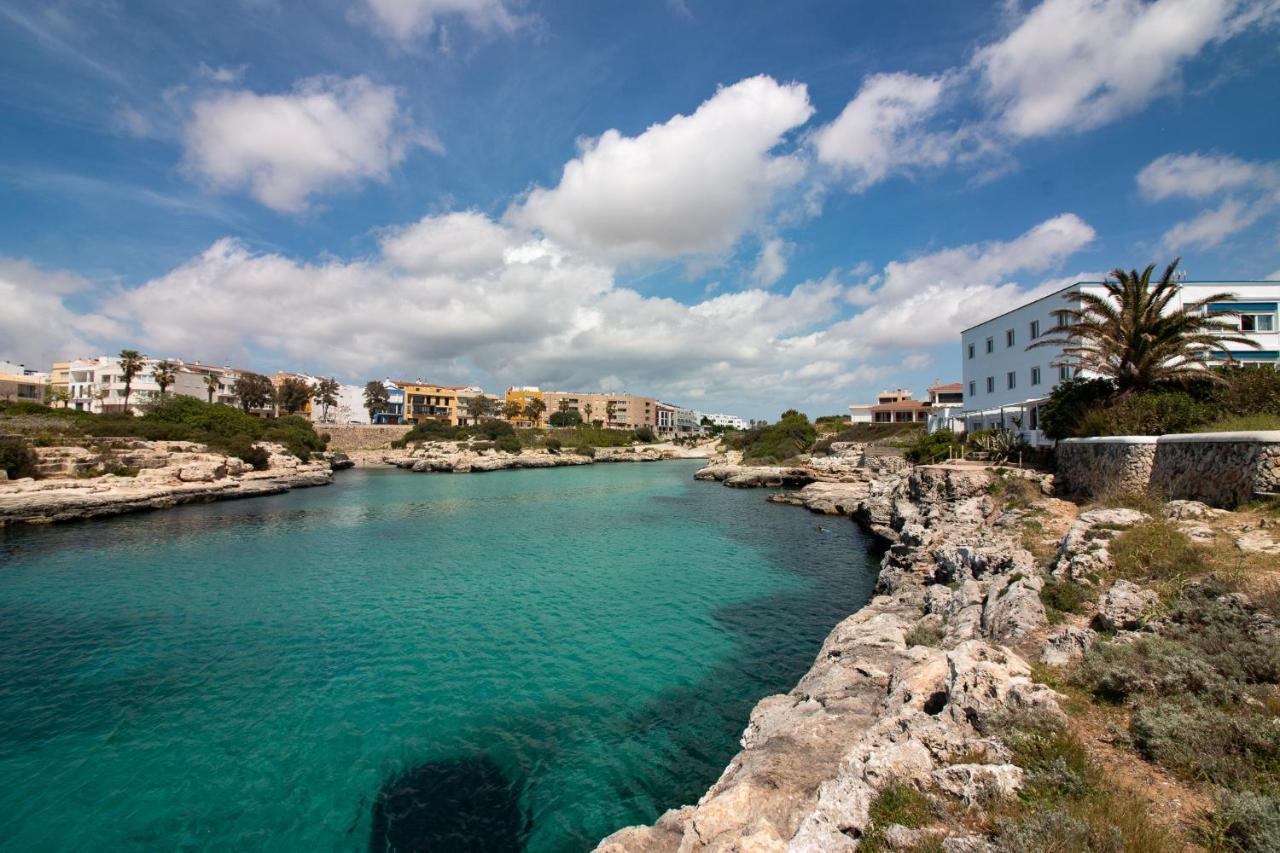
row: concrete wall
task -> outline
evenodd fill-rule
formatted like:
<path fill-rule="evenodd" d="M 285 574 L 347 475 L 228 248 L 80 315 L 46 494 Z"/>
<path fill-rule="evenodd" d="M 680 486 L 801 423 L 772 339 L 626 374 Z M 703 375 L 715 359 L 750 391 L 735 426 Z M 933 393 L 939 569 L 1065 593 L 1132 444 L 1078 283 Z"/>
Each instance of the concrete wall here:
<path fill-rule="evenodd" d="M 388 447 L 391 442 L 402 437 L 410 431 L 411 427 L 406 425 L 343 425 L 315 424 L 317 432 L 328 433 L 330 437 L 328 449 L 333 451 L 372 450 Z"/>
<path fill-rule="evenodd" d="M 1280 493 L 1280 431 L 1168 435 L 1159 437 L 1123 436 L 1065 440 L 1058 443 L 1056 488 L 1063 494 L 1094 496 L 1129 494 L 1149 494 L 1160 497 L 1199 500 L 1216 506 L 1233 507 L 1259 494 Z"/>

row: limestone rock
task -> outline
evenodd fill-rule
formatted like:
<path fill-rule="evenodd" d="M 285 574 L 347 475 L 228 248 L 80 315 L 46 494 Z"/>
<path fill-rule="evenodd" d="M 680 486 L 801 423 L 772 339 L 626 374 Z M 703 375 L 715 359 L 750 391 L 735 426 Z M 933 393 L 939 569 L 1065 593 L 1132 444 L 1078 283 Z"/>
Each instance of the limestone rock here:
<path fill-rule="evenodd" d="M 1236 547 L 1247 553 L 1280 554 L 1280 538 L 1267 530 L 1259 529 L 1252 529 L 1244 532 L 1234 539 Z"/>
<path fill-rule="evenodd" d="M 1094 621 L 1099 630 L 1112 632 L 1138 629 L 1147 624 L 1154 615 L 1159 605 L 1159 598 L 1155 592 L 1142 588 L 1124 579 L 1115 582 L 1103 595 L 1099 602 L 1098 611 Z"/>
<path fill-rule="evenodd" d="M 1012 797 L 1022 785 L 1024 773 L 1022 769 L 1012 764 L 954 764 L 933 771 L 932 780 L 936 787 L 971 807 L 983 804 L 998 798 Z"/>
<path fill-rule="evenodd" d="M 1040 658 L 1041 662 L 1055 666 L 1063 666 L 1079 660 L 1092 645 L 1094 633 L 1090 630 L 1068 626 L 1062 626 L 1050 631 L 1041 649 Z"/>

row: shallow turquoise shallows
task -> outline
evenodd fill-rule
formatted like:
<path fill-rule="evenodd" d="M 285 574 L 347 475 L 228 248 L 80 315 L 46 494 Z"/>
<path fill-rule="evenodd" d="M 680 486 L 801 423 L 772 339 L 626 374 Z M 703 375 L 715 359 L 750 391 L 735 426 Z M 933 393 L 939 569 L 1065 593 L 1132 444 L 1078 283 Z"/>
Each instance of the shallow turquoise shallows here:
<path fill-rule="evenodd" d="M 449 476 L 383 471 L 344 471 L 330 487 L 81 524 L 0 532 L 0 847 L 6 850 L 583 850 L 621 826 L 651 821 L 668 808 L 695 801 L 729 761 L 752 706 L 761 696 L 791 688 L 833 625 L 867 600 L 874 577 L 869 541 L 850 523 L 766 503 L 766 493 L 692 481 L 698 463 L 673 462 Z"/>

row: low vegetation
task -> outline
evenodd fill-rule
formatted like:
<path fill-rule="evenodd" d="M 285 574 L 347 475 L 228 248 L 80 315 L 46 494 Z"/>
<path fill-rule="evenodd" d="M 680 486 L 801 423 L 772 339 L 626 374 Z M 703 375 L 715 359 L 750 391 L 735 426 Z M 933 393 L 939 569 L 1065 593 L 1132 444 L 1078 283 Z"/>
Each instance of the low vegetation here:
<path fill-rule="evenodd" d="M 1170 606 L 1159 636 L 1146 636 L 1128 643 L 1102 642 L 1090 650 L 1073 676 L 1073 681 L 1100 701 L 1128 709 L 1127 743 L 1145 759 L 1190 782 L 1207 783 L 1217 790 L 1216 807 L 1202 818 L 1198 839 L 1211 850 L 1259 851 L 1280 849 L 1280 637 L 1274 629 L 1277 612 L 1236 594 L 1212 579 L 1187 585 Z"/>
<path fill-rule="evenodd" d="M 933 822 L 936 816 L 927 796 L 910 783 L 893 782 L 881 789 L 870 805 L 868 829 L 863 836 L 858 848 L 863 853 L 880 853 L 892 849 L 886 844 L 885 833 L 890 826 L 899 825 L 912 829 L 923 827 Z M 939 840 L 936 844 L 915 848 L 914 853 L 929 853 L 933 850 L 943 850 Z"/>
<path fill-rule="evenodd" d="M 230 406 L 206 402 L 193 397 L 175 395 L 147 403 L 141 416 L 125 413 L 96 414 L 68 409 L 56 409 L 29 403 L 13 404 L 0 409 L 0 418 L 6 427 L 22 433 L 27 441 L 39 445 L 56 445 L 81 442 L 88 438 L 132 438 L 148 440 L 182 440 L 202 443 L 261 468 L 266 466 L 267 454 L 256 442 L 280 443 L 304 462 L 313 453 L 324 451 L 328 437 L 316 432 L 307 418 L 295 415 L 276 418 L 260 418 Z"/>
<path fill-rule="evenodd" d="M 742 451 L 744 461 L 755 464 L 780 464 L 806 453 L 813 447 L 817 436 L 817 431 L 804 414 L 794 410 L 786 410 L 776 423 L 755 426 L 747 430 L 725 435 L 724 441 L 729 447 Z"/>
<path fill-rule="evenodd" d="M 1186 535 L 1171 523 L 1162 519 L 1151 519 L 1134 525 L 1122 531 L 1109 543 L 1109 551 L 1114 563 L 1115 576 L 1134 581 L 1177 586 L 1191 576 L 1204 572 L 1206 568 L 1202 553 Z"/>

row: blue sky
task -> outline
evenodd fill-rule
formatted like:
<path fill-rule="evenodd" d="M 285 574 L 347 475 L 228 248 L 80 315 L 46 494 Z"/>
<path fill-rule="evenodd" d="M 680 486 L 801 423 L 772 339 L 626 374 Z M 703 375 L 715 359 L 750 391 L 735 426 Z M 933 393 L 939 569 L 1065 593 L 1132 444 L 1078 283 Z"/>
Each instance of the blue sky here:
<path fill-rule="evenodd" d="M 792 405 L 816 414 L 840 411 L 888 384 L 915 388 L 959 377 L 958 330 L 1075 278 L 1182 256 L 1192 279 L 1280 278 L 1280 10 L 1274 0 L 1053 0 L 1024 4 L 675 2 L 557 3 L 511 0 L 425 0 L 28 3 L 0 0 L 0 357 L 36 364 L 136 346 L 151 354 L 364 379 L 390 374 L 503 389 L 508 383 L 650 393 L 696 407 L 764 418 Z"/>

